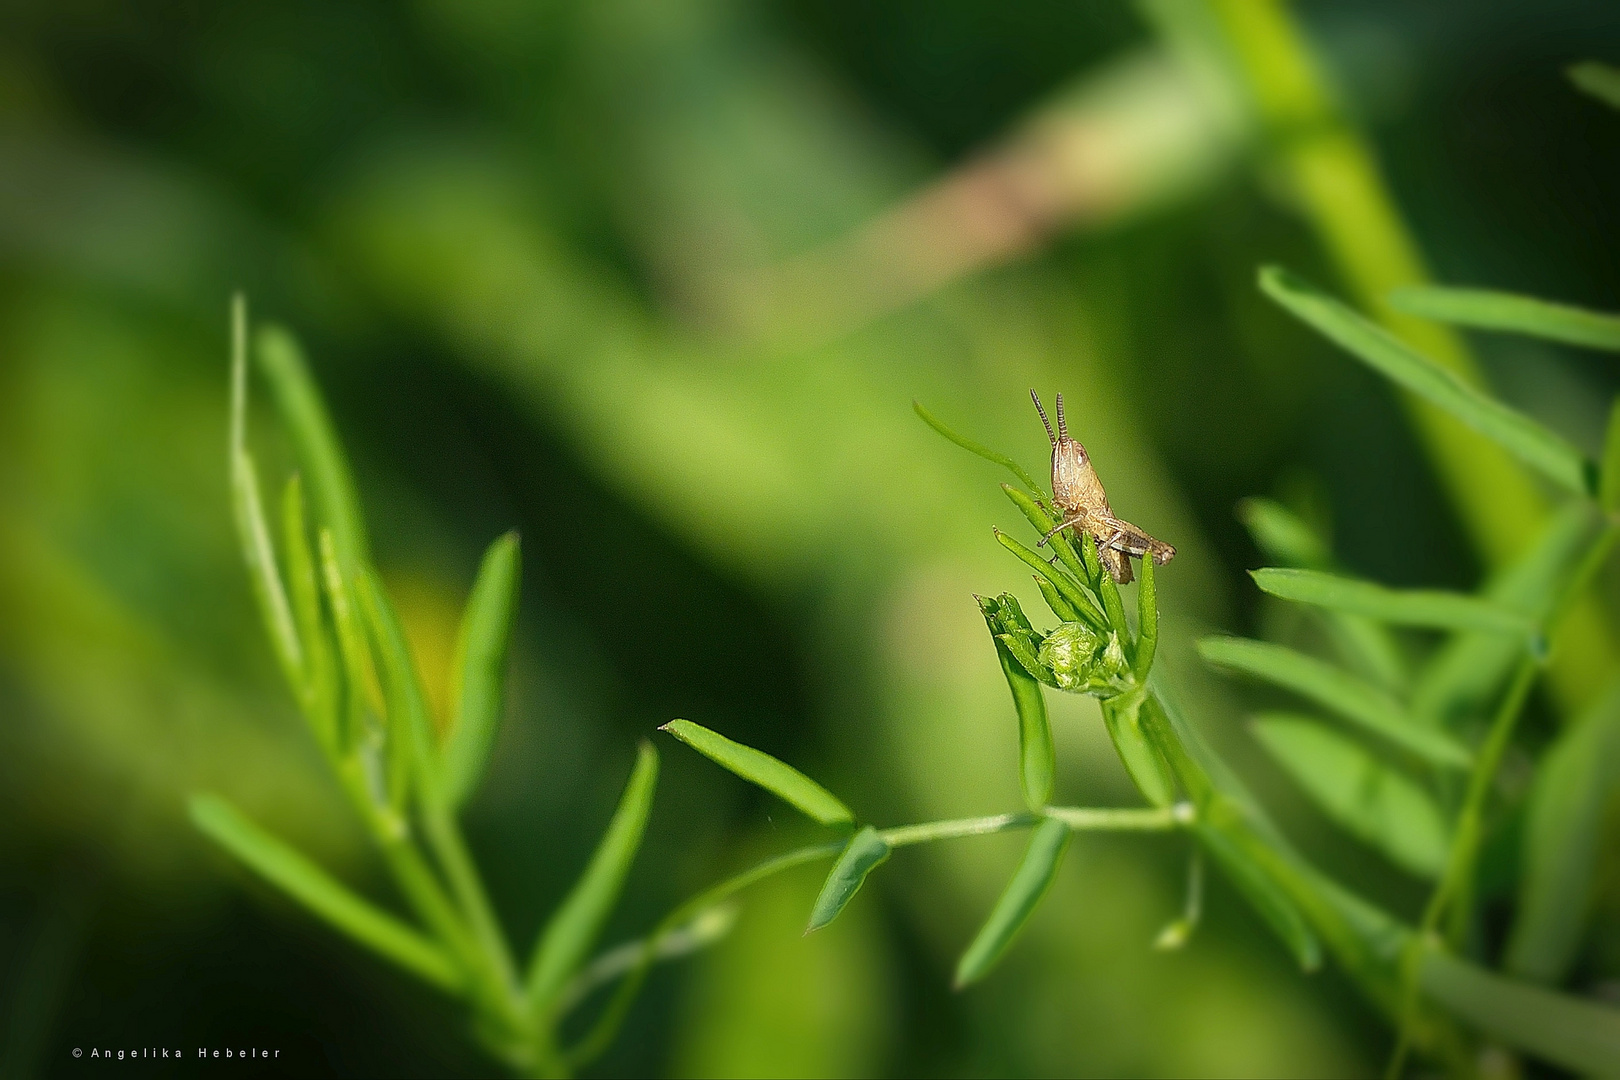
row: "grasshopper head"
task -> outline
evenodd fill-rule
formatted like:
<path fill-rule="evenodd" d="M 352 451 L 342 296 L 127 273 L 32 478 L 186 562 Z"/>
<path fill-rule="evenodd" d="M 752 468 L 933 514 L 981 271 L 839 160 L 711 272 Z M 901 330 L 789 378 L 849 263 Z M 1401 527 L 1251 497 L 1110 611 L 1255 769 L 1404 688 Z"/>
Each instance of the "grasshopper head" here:
<path fill-rule="evenodd" d="M 1056 396 L 1056 406 L 1058 425 L 1055 433 L 1036 392 L 1032 388 L 1031 396 L 1049 436 L 1052 448 L 1052 485 L 1054 502 L 1070 510 L 1081 504 L 1083 494 L 1089 490 L 1088 478 L 1092 473 L 1088 455 L 1083 445 L 1069 436 L 1066 427 L 1062 394 Z"/>

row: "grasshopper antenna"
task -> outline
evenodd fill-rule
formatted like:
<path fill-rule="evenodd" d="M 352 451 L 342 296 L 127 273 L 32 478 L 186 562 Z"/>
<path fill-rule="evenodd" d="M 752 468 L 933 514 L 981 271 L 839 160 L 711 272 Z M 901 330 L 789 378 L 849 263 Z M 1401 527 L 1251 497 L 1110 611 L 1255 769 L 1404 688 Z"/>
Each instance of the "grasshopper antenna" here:
<path fill-rule="evenodd" d="M 1054 447 L 1057 445 L 1057 438 L 1053 433 L 1052 427 L 1036 391 L 1032 387 L 1030 391 L 1033 402 L 1048 433 L 1049 439 Z M 1062 424 L 1062 414 L 1060 410 L 1060 428 Z"/>
<path fill-rule="evenodd" d="M 1058 434 L 1059 440 L 1065 441 L 1069 438 L 1067 433 L 1063 402 L 1063 397 L 1060 391 L 1056 396 L 1056 406 Z"/>

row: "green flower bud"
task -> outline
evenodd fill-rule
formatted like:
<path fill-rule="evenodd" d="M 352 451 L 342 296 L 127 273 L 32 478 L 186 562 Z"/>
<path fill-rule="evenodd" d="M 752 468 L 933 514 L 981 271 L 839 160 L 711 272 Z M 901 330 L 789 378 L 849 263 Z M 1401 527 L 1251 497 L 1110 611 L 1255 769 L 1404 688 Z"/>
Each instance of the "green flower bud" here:
<path fill-rule="evenodd" d="M 1067 622 L 1050 631 L 1037 653 L 1038 662 L 1052 672 L 1058 688 L 1072 692 L 1089 693 L 1106 698 L 1130 686 L 1130 670 L 1117 635 L 1111 632 L 1105 637 L 1085 623 Z"/>

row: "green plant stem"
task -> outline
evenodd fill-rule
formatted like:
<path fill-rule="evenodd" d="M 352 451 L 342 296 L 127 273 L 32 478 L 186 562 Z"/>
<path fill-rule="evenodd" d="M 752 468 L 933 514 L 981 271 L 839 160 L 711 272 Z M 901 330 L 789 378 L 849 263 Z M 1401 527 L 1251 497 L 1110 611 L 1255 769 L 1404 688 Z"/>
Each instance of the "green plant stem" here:
<path fill-rule="evenodd" d="M 1282 0 L 1209 0 L 1240 74 L 1270 135 L 1275 163 L 1285 176 L 1297 204 L 1358 301 L 1418 351 L 1476 384 L 1482 382 L 1478 366 L 1461 337 L 1449 327 L 1398 312 L 1387 300 L 1392 290 L 1429 281 L 1422 256 L 1390 193 L 1369 144 L 1342 118 L 1307 42 Z M 1519 554 L 1523 537 L 1534 535 L 1548 516 L 1547 505 L 1523 471 L 1503 450 L 1433 407 L 1403 394 L 1414 425 L 1477 549 L 1490 567 L 1503 567 Z M 1611 628 L 1598 603 L 1583 595 L 1570 613 L 1571 639 L 1548 673 L 1551 687 L 1566 712 L 1596 696 L 1616 666 L 1617 650 Z"/>
<path fill-rule="evenodd" d="M 932 822 L 896 827 L 879 831 L 879 835 L 891 848 L 967 836 L 988 834 L 1015 829 L 1029 828 L 1039 820 L 1038 815 L 1031 813 L 1008 813 L 983 817 Z"/>
<path fill-rule="evenodd" d="M 442 806 L 424 807 L 423 820 L 425 831 L 472 933 L 488 980 L 489 1004 L 500 1010 L 501 1019 L 517 1031 L 527 1030 L 527 1016 L 511 953 L 488 900 L 480 878 L 455 822 Z"/>
<path fill-rule="evenodd" d="M 1196 810 L 1190 802 L 1181 802 L 1170 806 L 1139 809 L 1048 807 L 1043 810 L 1046 816 L 1062 822 L 1074 831 L 1167 831 L 1191 825 L 1196 819 Z"/>

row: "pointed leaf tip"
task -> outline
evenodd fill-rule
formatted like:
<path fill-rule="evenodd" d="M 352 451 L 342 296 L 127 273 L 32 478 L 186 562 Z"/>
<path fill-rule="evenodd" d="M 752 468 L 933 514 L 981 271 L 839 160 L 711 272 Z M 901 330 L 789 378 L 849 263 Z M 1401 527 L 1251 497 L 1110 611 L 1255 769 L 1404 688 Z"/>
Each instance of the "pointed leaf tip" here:
<path fill-rule="evenodd" d="M 826 926 L 837 917 L 859 890 L 872 870 L 888 859 L 891 853 L 891 847 L 873 827 L 867 825 L 851 837 L 839 859 L 830 872 L 815 903 L 804 933 L 807 935 Z"/>
<path fill-rule="evenodd" d="M 737 742 L 688 720 L 677 719 L 660 728 L 740 777 L 773 793 L 824 825 L 847 824 L 853 822 L 853 814 L 837 797 L 796 769 L 766 753 Z"/>

